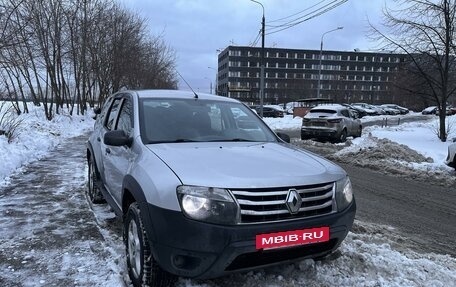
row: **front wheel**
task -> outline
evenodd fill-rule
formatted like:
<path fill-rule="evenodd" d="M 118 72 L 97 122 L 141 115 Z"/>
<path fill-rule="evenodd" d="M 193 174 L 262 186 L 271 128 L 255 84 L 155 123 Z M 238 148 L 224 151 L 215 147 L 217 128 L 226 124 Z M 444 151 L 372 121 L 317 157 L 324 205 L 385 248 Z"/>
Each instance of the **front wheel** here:
<path fill-rule="evenodd" d="M 103 203 L 105 202 L 103 196 L 99 187 L 96 182 L 100 179 L 99 178 L 95 163 L 92 157 L 91 156 L 88 160 L 88 182 L 87 193 L 88 197 L 91 202 L 96 204 L 99 203 Z"/>
<path fill-rule="evenodd" d="M 159 287 L 165 287 L 174 286 L 177 277 L 163 270 L 154 259 L 151 251 L 140 213 L 139 205 L 135 202 L 130 205 L 128 210 L 124 224 L 124 239 L 126 247 L 127 266 L 129 275 L 132 282 L 133 286 L 138 287 L 144 286 Z"/>

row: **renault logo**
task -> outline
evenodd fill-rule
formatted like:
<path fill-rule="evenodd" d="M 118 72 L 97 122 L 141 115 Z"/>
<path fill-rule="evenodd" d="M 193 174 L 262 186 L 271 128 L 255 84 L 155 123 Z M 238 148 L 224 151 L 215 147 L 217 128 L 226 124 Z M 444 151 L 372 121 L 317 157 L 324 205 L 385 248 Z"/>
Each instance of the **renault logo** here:
<path fill-rule="evenodd" d="M 285 203 L 288 209 L 291 214 L 295 214 L 298 213 L 302 203 L 302 199 L 300 195 L 296 189 L 289 189 Z"/>

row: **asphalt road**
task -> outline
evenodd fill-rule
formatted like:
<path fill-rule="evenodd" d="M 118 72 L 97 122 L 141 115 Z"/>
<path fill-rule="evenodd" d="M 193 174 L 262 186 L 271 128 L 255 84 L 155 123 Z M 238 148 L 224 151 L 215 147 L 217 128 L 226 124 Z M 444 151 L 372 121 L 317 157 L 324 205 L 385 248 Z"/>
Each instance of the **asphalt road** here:
<path fill-rule="evenodd" d="M 456 191 L 452 188 L 439 186 L 431 182 L 425 183 L 387 175 L 369 169 L 340 164 L 348 173 L 352 181 L 358 208 L 356 218 L 361 221 L 385 225 L 393 227 L 406 238 L 403 243 L 419 252 L 432 252 L 456 256 Z"/>

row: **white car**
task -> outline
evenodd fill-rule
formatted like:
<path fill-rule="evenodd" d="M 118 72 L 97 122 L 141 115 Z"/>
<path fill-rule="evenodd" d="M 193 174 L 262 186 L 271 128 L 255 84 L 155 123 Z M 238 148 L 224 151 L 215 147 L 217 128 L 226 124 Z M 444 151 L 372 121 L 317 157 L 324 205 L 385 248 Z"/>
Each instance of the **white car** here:
<path fill-rule="evenodd" d="M 447 165 L 456 169 L 456 138 L 454 138 L 453 141 L 453 143 L 448 146 L 448 153 L 447 158 L 445 162 Z"/>

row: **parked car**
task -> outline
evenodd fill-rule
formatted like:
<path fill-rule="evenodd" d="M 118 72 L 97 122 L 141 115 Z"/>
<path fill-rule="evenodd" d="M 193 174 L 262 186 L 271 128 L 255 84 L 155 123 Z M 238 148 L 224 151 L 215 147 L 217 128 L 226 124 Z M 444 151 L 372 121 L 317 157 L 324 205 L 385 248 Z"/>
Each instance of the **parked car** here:
<path fill-rule="evenodd" d="M 446 115 L 448 116 L 453 115 L 453 111 L 454 111 L 452 106 L 451 105 L 447 105 L 446 107 L 445 114 Z M 439 109 L 437 107 L 436 114 L 437 115 L 441 114 L 440 113 Z"/>
<path fill-rule="evenodd" d="M 455 115 L 456 113 L 456 107 L 450 107 L 449 110 L 449 114 L 451 115 Z"/>
<path fill-rule="evenodd" d="M 243 271 L 306 258 L 319 258 L 330 254 L 336 250 L 352 227 L 356 206 L 349 178 L 343 169 L 323 158 L 288 144 L 290 138 L 283 134 L 276 134 L 249 108 L 237 100 L 212 95 L 172 90 L 121 91 L 108 98 L 98 116 L 87 144 L 88 180 L 87 197 L 96 204 L 105 200 L 122 220 L 128 273 L 133 286 L 168 286 L 179 276 L 201 279 L 213 278 L 238 271 Z"/>
<path fill-rule="evenodd" d="M 367 107 L 373 110 L 374 110 L 376 115 L 385 115 L 388 113 L 385 110 L 385 108 L 380 106 L 374 105 L 369 105 L 371 104 L 367 105 Z"/>
<path fill-rule="evenodd" d="M 284 112 L 282 108 L 271 106 L 263 106 L 263 117 L 270 117 L 275 118 L 284 117 Z M 256 108 L 256 111 L 259 115 L 260 113 L 260 108 L 258 105 Z"/>
<path fill-rule="evenodd" d="M 357 118 L 361 118 L 367 115 L 366 111 L 362 108 L 358 106 L 354 106 L 349 104 L 341 104 L 346 107 L 350 110 L 354 111 L 354 114 L 355 112 Z"/>
<path fill-rule="evenodd" d="M 382 109 L 386 115 L 397 115 L 401 114 L 401 111 L 397 109 L 382 105 L 379 105 L 381 106 L 377 106 Z"/>
<path fill-rule="evenodd" d="M 395 104 L 384 104 L 380 106 L 383 106 L 399 110 L 401 115 L 407 114 L 409 113 L 409 109 L 406 108 Z"/>
<path fill-rule="evenodd" d="M 350 105 L 356 107 L 363 109 L 367 116 L 373 116 L 378 115 L 378 112 L 370 107 L 368 104 L 364 103 L 354 103 Z"/>
<path fill-rule="evenodd" d="M 432 106 L 428 107 L 422 110 L 422 114 L 425 115 L 436 114 L 437 112 L 437 106 Z"/>
<path fill-rule="evenodd" d="M 312 108 L 309 112 L 303 119 L 301 130 L 301 139 L 303 140 L 312 138 L 321 139 L 328 139 L 337 142 L 344 142 L 348 136 L 360 137 L 362 133 L 362 126 L 361 122 L 347 107 L 340 105 L 323 105 Z"/>
<path fill-rule="evenodd" d="M 445 162 L 447 165 L 456 169 L 456 139 L 455 137 L 452 141 L 454 142 L 448 146 L 448 154 Z"/>

